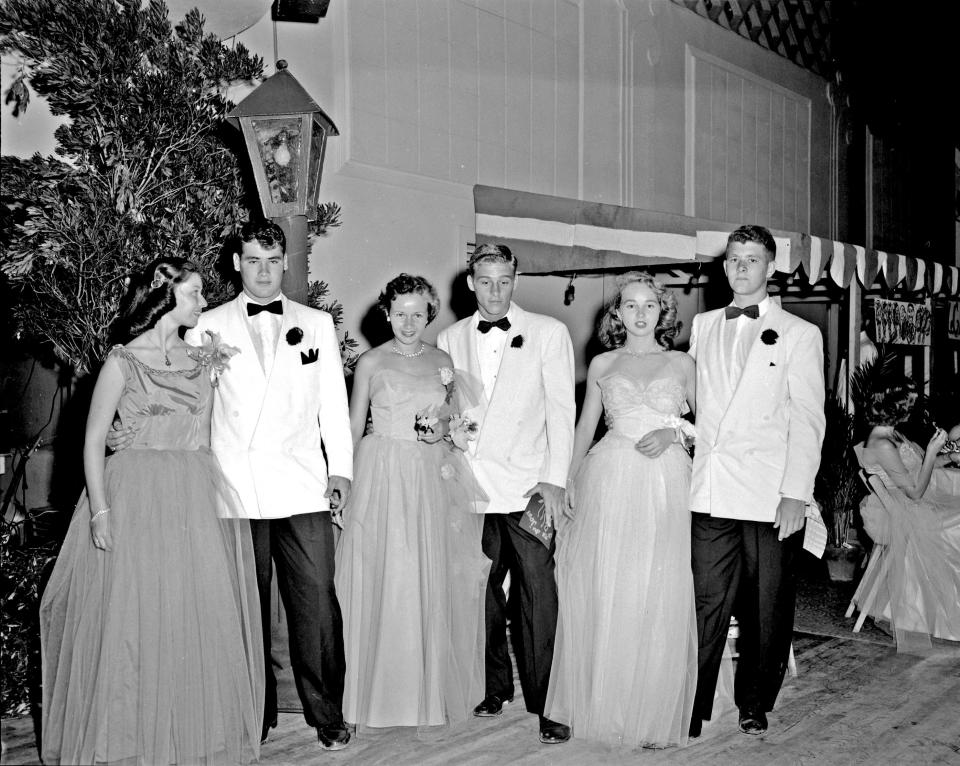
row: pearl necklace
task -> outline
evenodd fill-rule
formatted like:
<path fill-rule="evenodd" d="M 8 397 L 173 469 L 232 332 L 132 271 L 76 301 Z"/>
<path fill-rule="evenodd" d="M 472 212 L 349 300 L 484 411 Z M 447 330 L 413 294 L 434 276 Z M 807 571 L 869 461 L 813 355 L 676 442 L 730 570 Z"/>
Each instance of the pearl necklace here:
<path fill-rule="evenodd" d="M 651 349 L 643 351 L 638 351 L 622 346 L 622 350 L 631 355 L 637 358 L 641 358 L 646 355 L 658 353 L 662 353 L 664 349 L 660 348 Z"/>
<path fill-rule="evenodd" d="M 418 351 L 411 353 L 405 353 L 401 350 L 395 338 L 392 342 L 393 346 L 391 350 L 396 354 L 406 358 L 412 358 L 421 356 L 425 350 L 425 345 L 421 340 L 420 346 Z"/>

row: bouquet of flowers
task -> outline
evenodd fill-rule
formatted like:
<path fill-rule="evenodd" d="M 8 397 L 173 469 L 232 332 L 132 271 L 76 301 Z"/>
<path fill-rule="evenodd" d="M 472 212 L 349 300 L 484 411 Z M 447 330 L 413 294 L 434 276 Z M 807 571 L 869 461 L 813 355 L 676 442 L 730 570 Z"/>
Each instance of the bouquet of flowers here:
<path fill-rule="evenodd" d="M 440 379 L 447 391 L 443 403 L 439 405 L 432 405 L 416 413 L 414 426 L 418 440 L 428 443 L 446 441 L 463 451 L 467 450 L 468 442 L 476 439 L 479 429 L 478 424 L 454 409 L 453 398 L 455 386 L 453 369 L 442 367 L 439 371 Z"/>
<path fill-rule="evenodd" d="M 211 385 L 217 387 L 220 374 L 229 367 L 229 361 L 231 357 L 239 353 L 240 349 L 229 345 L 222 342 L 219 333 L 207 330 L 202 333 L 210 338 L 202 346 L 187 351 L 188 356 L 196 361 L 201 365 L 209 368 Z"/>

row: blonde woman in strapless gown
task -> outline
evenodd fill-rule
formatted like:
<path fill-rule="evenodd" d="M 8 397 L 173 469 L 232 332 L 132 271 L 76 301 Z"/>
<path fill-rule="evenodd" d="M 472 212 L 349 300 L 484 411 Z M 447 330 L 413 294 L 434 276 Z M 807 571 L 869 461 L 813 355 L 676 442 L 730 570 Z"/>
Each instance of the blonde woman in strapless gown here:
<path fill-rule="evenodd" d="M 568 493 L 571 518 L 558 532 L 557 575 L 560 606 L 554 658 L 545 716 L 572 727 L 572 736 L 625 747 L 663 747 L 686 743 L 697 676 L 697 634 L 691 562 L 691 521 L 688 506 L 691 461 L 682 443 L 694 434 L 691 425 L 680 417 L 695 406 L 695 369 L 692 357 L 669 349 L 678 328 L 675 298 L 647 274 L 629 273 L 620 278 L 620 292 L 603 319 L 599 338 L 611 350 L 594 358 L 588 371 L 586 396 L 576 430 Z M 601 413 L 605 416 L 607 434 L 590 448 Z"/>

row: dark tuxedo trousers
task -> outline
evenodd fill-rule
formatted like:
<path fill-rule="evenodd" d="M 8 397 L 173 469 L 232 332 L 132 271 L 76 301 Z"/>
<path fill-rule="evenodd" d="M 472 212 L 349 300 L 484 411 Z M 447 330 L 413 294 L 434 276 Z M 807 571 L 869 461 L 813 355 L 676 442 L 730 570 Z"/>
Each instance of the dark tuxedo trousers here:
<path fill-rule="evenodd" d="M 558 605 L 553 542 L 548 549 L 541 541 L 519 527 L 524 512 L 506 514 L 489 514 L 485 516 L 482 540 L 483 552 L 492 562 L 486 593 L 486 647 L 485 652 L 486 694 L 510 699 L 514 694 L 513 672 L 508 652 L 506 632 L 508 612 L 511 619 L 511 640 L 517 662 L 517 668 L 527 712 L 542 715 L 548 688 L 557 622 Z M 511 577 L 509 604 L 502 587 L 508 571 Z"/>
<path fill-rule="evenodd" d="M 772 710 L 784 678 L 792 637 L 796 593 L 794 563 L 802 544 L 802 531 L 783 541 L 778 541 L 778 530 L 770 523 L 717 518 L 706 514 L 692 513 L 692 556 L 699 644 L 698 679 L 693 715 L 703 720 L 710 720 L 720 664 L 732 614 L 736 616 L 739 626 L 738 655 L 735 679 L 735 701 L 738 707 L 767 712 Z"/>
<path fill-rule="evenodd" d="M 345 670 L 342 618 L 334 583 L 334 541 L 329 512 L 317 512 L 276 519 L 250 521 L 261 607 L 266 683 L 264 714 L 265 725 L 275 722 L 277 715 L 277 692 L 271 657 L 271 596 L 272 562 L 276 567 L 279 592 L 286 612 L 291 665 L 307 725 L 343 725 L 342 704 Z"/>

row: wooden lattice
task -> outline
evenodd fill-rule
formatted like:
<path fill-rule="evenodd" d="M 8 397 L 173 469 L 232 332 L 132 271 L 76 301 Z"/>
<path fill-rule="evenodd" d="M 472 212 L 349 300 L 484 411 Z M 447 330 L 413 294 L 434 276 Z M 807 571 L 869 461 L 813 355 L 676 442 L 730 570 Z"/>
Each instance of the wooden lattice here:
<path fill-rule="evenodd" d="M 675 3 L 788 59 L 798 65 L 830 79 L 834 72 L 831 50 L 831 31 L 830 0 L 671 0 Z"/>

